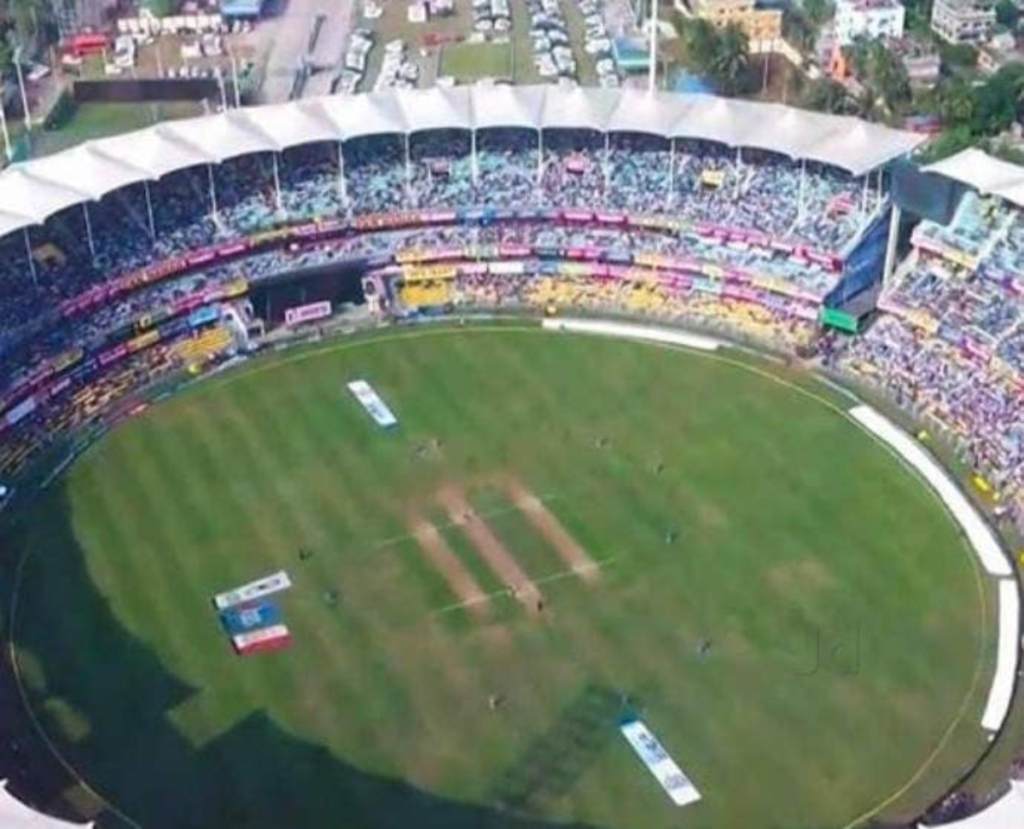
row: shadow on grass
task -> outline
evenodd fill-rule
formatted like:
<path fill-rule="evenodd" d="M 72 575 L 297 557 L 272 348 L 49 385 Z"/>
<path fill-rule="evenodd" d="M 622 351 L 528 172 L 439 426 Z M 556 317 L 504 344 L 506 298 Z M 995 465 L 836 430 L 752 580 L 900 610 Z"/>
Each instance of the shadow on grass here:
<path fill-rule="evenodd" d="M 584 687 L 578 695 L 566 705 L 548 730 L 529 743 L 521 755 L 499 778 L 492 790 L 490 799 L 517 812 L 534 812 L 546 801 L 556 799 L 569 791 L 580 777 L 584 775 L 616 732 L 608 725 L 621 717 L 625 709 L 621 695 L 610 688 L 591 684 Z"/>
<path fill-rule="evenodd" d="M 20 600 L 15 632 L 23 678 L 33 705 L 53 730 L 53 721 L 75 737 L 59 741 L 63 755 L 99 792 L 112 798 L 123 812 L 148 829 L 280 829 L 284 827 L 358 829 L 555 829 L 555 825 L 511 813 L 497 806 L 468 805 L 431 794 L 406 783 L 362 772 L 322 748 L 286 733 L 262 712 L 255 712 L 200 748 L 191 744 L 168 718 L 169 711 L 201 691 L 170 675 L 155 652 L 128 632 L 112 614 L 105 598 L 97 592 L 85 568 L 84 554 L 72 533 L 67 497 L 60 486 L 33 507 L 3 545 L 3 587 L 12 587 L 17 559 L 28 544 L 35 545 L 25 571 L 30 586 Z M 25 712 L 20 711 L 19 755 L 13 761 L 0 750 L 0 769 L 30 768 L 20 775 L 22 793 L 28 800 L 67 812 L 68 800 L 62 795 L 73 782 L 32 735 Z M 16 691 L 9 677 L 0 686 L 0 705 L 13 716 L 19 711 Z M 99 827 L 123 827 L 130 824 L 106 810 L 97 816 Z"/>

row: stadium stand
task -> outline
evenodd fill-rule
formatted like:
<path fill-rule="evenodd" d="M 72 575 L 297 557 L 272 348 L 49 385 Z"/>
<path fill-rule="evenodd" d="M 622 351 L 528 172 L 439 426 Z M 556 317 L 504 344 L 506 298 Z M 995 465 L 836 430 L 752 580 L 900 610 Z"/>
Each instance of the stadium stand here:
<path fill-rule="evenodd" d="M 1024 356 L 1024 285 L 1021 281 L 1019 263 L 1024 263 L 1024 215 L 1017 204 L 998 195 L 971 191 L 962 199 L 952 222 L 946 227 L 924 220 L 913 231 L 913 250 L 880 300 L 881 319 L 862 337 L 846 341 L 826 358 L 829 364 L 857 375 L 882 389 L 920 422 L 948 437 L 969 467 L 979 471 L 1002 502 L 999 511 L 1008 511 L 1019 518 L 1024 510 Z M 1011 165 L 1004 165 L 1002 180 L 1021 171 Z M 989 159 L 986 168 L 993 174 L 1000 164 Z"/>
<path fill-rule="evenodd" d="M 930 169 L 971 187 L 948 226 L 925 220 L 913 230 L 913 249 L 880 294 L 877 319 L 862 336 L 844 338 L 822 330 L 820 321 L 832 298 L 844 292 L 850 264 L 872 230 L 883 226 L 891 208 L 885 164 L 913 151 L 921 137 L 850 119 L 722 98 L 628 91 L 494 86 L 343 96 L 228 112 L 93 142 L 0 172 L 0 480 L 13 480 L 42 451 L 71 433 L 121 415 L 139 389 L 234 353 L 237 338 L 221 319 L 238 316 L 250 291 L 307 268 L 350 266 L 360 272 L 380 312 L 399 319 L 478 310 L 523 311 L 554 316 L 570 311 L 651 319 L 711 330 L 820 362 L 825 368 L 878 390 L 919 422 L 944 434 L 996 499 L 996 514 L 1024 522 L 1024 170 L 970 151 Z"/>
<path fill-rule="evenodd" d="M 824 302 L 843 281 L 846 258 L 889 205 L 882 165 L 913 150 L 920 138 L 862 122 L 773 106 L 686 95 L 528 87 L 496 90 L 448 89 L 315 100 L 280 108 L 238 110 L 81 145 L 65 153 L 14 167 L 0 175 L 0 355 L 0 427 L 7 475 L 40 445 L 38 422 L 62 427 L 91 421 L 97 406 L 124 391 L 121 379 L 110 394 L 106 383 L 127 359 L 133 384 L 231 349 L 225 330 L 199 333 L 191 321 L 197 309 L 235 300 L 278 274 L 318 265 L 374 261 L 388 311 L 399 315 L 479 307 L 555 312 L 572 308 L 644 316 L 720 330 L 791 351 L 822 347 L 826 364 L 880 385 L 923 420 L 952 434 L 963 454 L 1019 512 L 1024 444 L 1018 415 L 1019 369 L 1024 346 L 1018 265 L 1024 258 L 1024 225 L 1016 205 L 997 194 L 972 193 L 962 200 L 949 227 L 923 221 L 914 232 L 915 249 L 881 299 L 882 317 L 866 336 L 849 342 L 821 336 L 818 323 Z M 139 371 L 135 352 L 158 346 L 159 360 Z M 977 383 L 974 370 L 979 360 L 992 370 L 994 382 Z M 1005 170 L 989 169 L 987 181 L 1006 181 Z"/>

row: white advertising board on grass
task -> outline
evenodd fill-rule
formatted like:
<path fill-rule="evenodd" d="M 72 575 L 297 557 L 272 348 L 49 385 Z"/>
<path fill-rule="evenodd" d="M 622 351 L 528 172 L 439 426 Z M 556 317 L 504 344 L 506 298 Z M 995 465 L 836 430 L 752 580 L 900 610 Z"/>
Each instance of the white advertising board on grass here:
<path fill-rule="evenodd" d="M 223 610 L 242 603 L 247 602 L 290 588 L 292 584 L 286 571 L 280 571 L 268 576 L 233 589 L 216 595 L 214 599 L 214 603 L 218 610 Z"/>
<path fill-rule="evenodd" d="M 366 411 L 381 428 L 390 428 L 396 426 L 399 421 L 369 383 L 364 380 L 356 380 L 348 383 L 347 387 Z"/>
<path fill-rule="evenodd" d="M 684 806 L 700 800 L 701 796 L 697 789 L 681 770 L 657 739 L 642 721 L 634 720 L 621 725 L 620 730 L 640 759 L 656 779 L 674 803 L 678 806 Z"/>

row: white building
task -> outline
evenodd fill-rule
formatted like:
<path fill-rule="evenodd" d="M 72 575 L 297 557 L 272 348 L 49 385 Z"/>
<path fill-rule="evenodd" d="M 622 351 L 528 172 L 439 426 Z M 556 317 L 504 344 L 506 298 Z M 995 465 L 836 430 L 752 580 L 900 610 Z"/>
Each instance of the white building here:
<path fill-rule="evenodd" d="M 834 22 L 835 37 L 841 46 L 848 46 L 858 38 L 874 39 L 879 37 L 892 38 L 901 38 L 904 30 L 905 10 L 899 0 L 837 0 Z"/>
<path fill-rule="evenodd" d="M 931 27 L 941 38 L 953 43 L 982 44 L 990 38 L 995 28 L 996 18 L 993 0 L 935 0 L 932 8 Z"/>

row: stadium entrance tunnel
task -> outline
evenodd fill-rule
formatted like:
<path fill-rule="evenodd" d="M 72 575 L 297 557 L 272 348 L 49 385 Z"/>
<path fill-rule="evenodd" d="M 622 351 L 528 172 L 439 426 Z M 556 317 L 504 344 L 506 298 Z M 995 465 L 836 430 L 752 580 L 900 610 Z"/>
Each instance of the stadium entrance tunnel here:
<path fill-rule="evenodd" d="M 364 305 L 366 301 L 362 281 L 362 277 L 367 269 L 367 265 L 357 260 L 341 264 L 335 263 L 297 269 L 254 283 L 250 296 L 254 309 L 265 321 L 269 327 L 280 324 L 284 321 L 286 309 L 328 300 L 336 309 L 347 305 Z"/>

